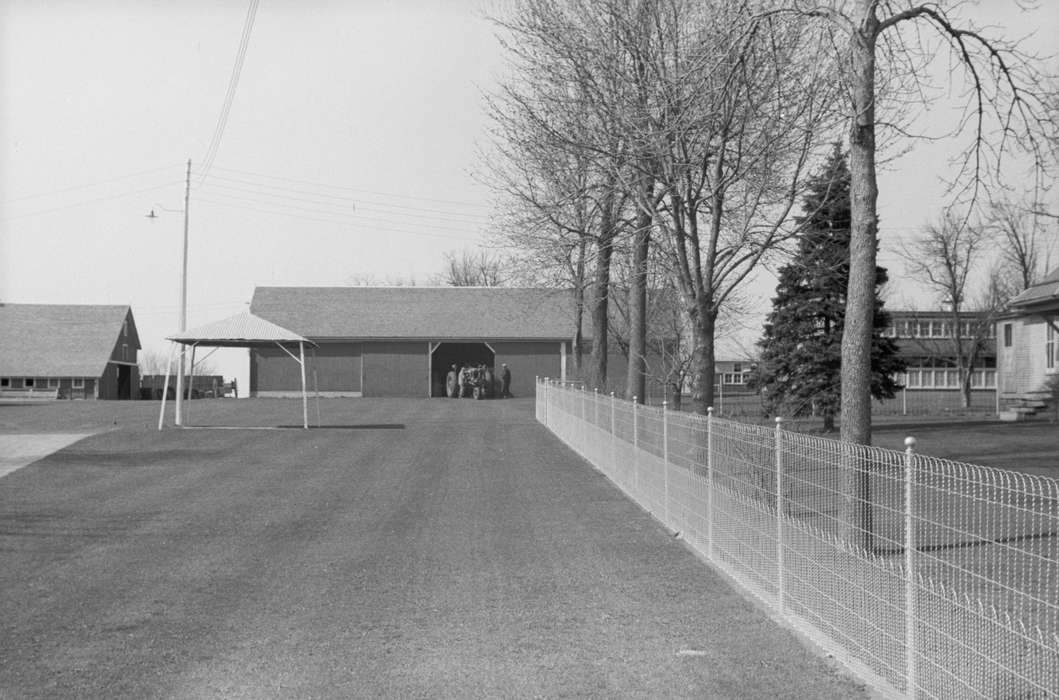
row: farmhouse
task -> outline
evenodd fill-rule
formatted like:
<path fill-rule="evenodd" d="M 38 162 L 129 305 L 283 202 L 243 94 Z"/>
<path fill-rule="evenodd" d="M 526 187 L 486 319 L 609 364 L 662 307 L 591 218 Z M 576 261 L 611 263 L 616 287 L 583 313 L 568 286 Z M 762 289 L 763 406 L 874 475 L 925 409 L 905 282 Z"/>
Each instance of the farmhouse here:
<path fill-rule="evenodd" d="M 575 325 L 572 295 L 568 290 L 548 289 L 461 287 L 257 287 L 251 305 L 251 313 L 300 334 L 318 345 L 306 359 L 310 370 L 309 387 L 323 396 L 406 397 L 444 396 L 445 374 L 453 363 L 484 364 L 498 368 L 506 362 L 512 374 L 511 391 L 515 397 L 533 396 L 535 376 L 565 378 L 571 366 L 570 343 Z M 250 350 L 250 396 L 300 396 L 300 371 L 281 349 L 263 347 Z"/>
<path fill-rule="evenodd" d="M 114 399 L 134 399 L 138 385 L 137 353 L 141 346 L 130 306 L 113 305 L 53 305 L 0 303 L 0 392 L 53 395 L 59 398 Z"/>
<path fill-rule="evenodd" d="M 1046 382 L 1057 373 L 1057 362 L 1059 355 L 1059 268 L 1055 268 L 1037 284 L 1031 286 L 1009 302 L 1009 312 L 998 321 L 999 344 L 998 357 L 1000 380 L 1000 397 L 1002 401 L 1012 401 L 1028 397 L 1045 389 Z"/>

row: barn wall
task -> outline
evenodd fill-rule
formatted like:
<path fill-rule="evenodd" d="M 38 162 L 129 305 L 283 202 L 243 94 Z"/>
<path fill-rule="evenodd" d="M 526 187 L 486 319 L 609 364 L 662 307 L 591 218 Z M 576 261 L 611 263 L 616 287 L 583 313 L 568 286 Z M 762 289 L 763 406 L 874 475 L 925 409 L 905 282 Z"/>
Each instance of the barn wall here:
<path fill-rule="evenodd" d="M 533 396 L 535 392 L 535 376 L 560 378 L 561 351 L 559 342 L 555 341 L 534 342 L 530 341 L 520 342 L 489 342 L 496 352 L 495 365 L 498 376 L 502 363 L 507 363 L 511 372 L 511 392 L 513 396 L 522 398 Z"/>
<path fill-rule="evenodd" d="M 371 342 L 362 344 L 363 382 L 362 391 L 364 396 L 369 397 L 389 396 L 396 397 L 429 397 L 430 393 L 428 364 L 429 358 L 427 341 L 394 342 Z"/>
<path fill-rule="evenodd" d="M 252 348 L 250 352 L 250 396 L 288 395 L 293 392 L 300 396 L 301 390 L 301 370 L 299 364 L 279 347 L 264 347 L 260 348 Z"/>
<path fill-rule="evenodd" d="M 322 395 L 340 395 L 353 396 L 360 395 L 362 391 L 361 379 L 362 371 L 362 352 L 360 343 L 322 343 L 316 349 L 306 349 L 307 359 L 307 383 L 311 391 L 318 389 Z"/>

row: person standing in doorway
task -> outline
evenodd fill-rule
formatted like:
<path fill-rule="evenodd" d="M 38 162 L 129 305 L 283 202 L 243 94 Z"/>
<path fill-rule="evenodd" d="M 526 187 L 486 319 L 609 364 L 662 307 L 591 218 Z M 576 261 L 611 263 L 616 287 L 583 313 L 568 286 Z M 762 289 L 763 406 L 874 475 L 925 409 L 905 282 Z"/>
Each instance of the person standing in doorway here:
<path fill-rule="evenodd" d="M 500 394 L 501 398 L 511 398 L 510 388 L 511 374 L 507 364 L 503 362 L 501 368 L 499 375 L 501 386 Z"/>
<path fill-rule="evenodd" d="M 456 364 L 452 364 L 450 369 L 446 377 L 446 390 L 448 398 L 457 398 L 458 376 L 458 369 Z"/>

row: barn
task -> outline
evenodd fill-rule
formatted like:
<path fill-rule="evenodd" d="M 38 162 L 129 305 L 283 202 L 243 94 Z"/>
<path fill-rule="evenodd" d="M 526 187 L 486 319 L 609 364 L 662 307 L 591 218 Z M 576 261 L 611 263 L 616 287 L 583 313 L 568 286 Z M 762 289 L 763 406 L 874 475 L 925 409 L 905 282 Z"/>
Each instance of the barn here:
<path fill-rule="evenodd" d="M 139 382 L 137 362 L 137 353 L 141 346 L 130 306 L 108 305 L 0 304 L 0 390 L 9 393 L 52 393 L 58 398 L 98 399 L 130 399 L 136 396 Z"/>
<path fill-rule="evenodd" d="M 575 323 L 572 296 L 569 290 L 526 288 L 442 287 L 256 287 L 250 312 L 301 335 L 317 344 L 307 359 L 309 388 L 322 396 L 405 397 L 444 396 L 444 377 L 451 364 L 466 363 L 499 367 L 506 362 L 512 374 L 511 391 L 515 397 L 533 396 L 535 376 L 565 378 L 570 361 L 570 343 Z M 281 349 L 253 348 L 250 352 L 250 395 L 262 397 L 300 396 L 300 371 Z"/>

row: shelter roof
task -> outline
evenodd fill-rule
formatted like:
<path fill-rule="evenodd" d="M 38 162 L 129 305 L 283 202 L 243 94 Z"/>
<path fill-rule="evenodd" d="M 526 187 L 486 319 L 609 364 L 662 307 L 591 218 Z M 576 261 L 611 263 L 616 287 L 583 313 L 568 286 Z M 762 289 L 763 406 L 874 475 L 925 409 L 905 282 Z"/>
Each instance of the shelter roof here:
<path fill-rule="evenodd" d="M 1055 268 L 1039 282 L 1026 289 L 1009 302 L 1009 307 L 1016 311 L 1030 310 L 1029 307 L 1054 306 L 1059 310 L 1059 268 Z"/>
<path fill-rule="evenodd" d="M 262 344 L 272 344 L 278 342 L 312 342 L 302 336 L 267 320 L 248 312 L 242 313 L 170 336 L 168 339 L 184 344 L 197 344 L 206 346 L 245 347 Z"/>
<path fill-rule="evenodd" d="M 0 303 L 0 375 L 38 377 L 98 377 L 102 375 L 121 336 L 123 323 L 129 318 L 128 345 L 139 349 L 140 345 L 132 319 L 131 308 L 126 305 L 69 305 Z"/>
<path fill-rule="evenodd" d="M 251 305 L 252 312 L 311 338 L 456 340 L 460 339 L 555 340 L 570 338 L 574 328 L 574 308 L 572 292 L 560 289 L 477 287 L 257 287 Z"/>

